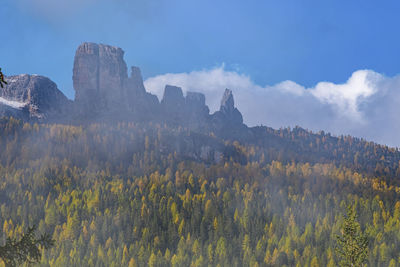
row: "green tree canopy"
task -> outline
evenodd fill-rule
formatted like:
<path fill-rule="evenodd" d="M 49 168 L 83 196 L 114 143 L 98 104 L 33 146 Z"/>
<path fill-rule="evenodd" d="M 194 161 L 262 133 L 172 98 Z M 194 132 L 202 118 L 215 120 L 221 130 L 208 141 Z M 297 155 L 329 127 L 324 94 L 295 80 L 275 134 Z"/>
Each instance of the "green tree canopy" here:
<path fill-rule="evenodd" d="M 365 262 L 368 255 L 368 240 L 366 236 L 362 231 L 359 224 L 356 219 L 357 216 L 354 208 L 350 204 L 347 208 L 347 216 L 344 221 L 341 227 L 341 235 L 337 235 L 337 241 L 338 245 L 336 249 L 337 254 L 340 259 L 339 266 L 362 266 Z"/>
<path fill-rule="evenodd" d="M 6 244 L 0 247 L 0 259 L 4 262 L 7 267 L 12 266 L 17 266 L 17 264 L 21 264 L 26 262 L 31 263 L 39 262 L 41 257 L 41 253 L 40 248 L 47 249 L 54 245 L 54 241 L 50 237 L 48 234 L 41 235 L 39 239 L 35 237 L 35 233 L 36 227 L 35 226 L 27 228 L 29 229 L 27 231 L 18 242 L 15 238 L 7 238 Z"/>

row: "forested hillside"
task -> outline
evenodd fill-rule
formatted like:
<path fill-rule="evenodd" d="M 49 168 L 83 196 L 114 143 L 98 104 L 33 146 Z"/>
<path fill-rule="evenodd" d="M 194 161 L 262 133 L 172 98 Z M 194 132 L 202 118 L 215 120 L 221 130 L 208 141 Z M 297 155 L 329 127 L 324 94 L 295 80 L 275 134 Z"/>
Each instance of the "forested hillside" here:
<path fill-rule="evenodd" d="M 195 133 L 185 128 L 152 123 L 96 123 L 80 125 L 42 124 L 27 123 L 11 118 L 3 118 L 0 122 L 0 222 L 2 228 L 2 240 L 9 236 L 18 238 L 30 225 L 37 225 L 40 233 L 49 233 L 56 242 L 54 247 L 44 252 L 40 265 L 47 266 L 284 266 L 337 266 L 338 259 L 334 248 L 348 203 L 354 205 L 362 228 L 369 238 L 368 266 L 400 266 L 400 223 L 399 150 L 351 137 L 336 137 L 323 133 L 314 134 L 300 128 L 275 130 L 265 127 L 249 128 L 245 138 L 225 139 L 212 132 Z"/>

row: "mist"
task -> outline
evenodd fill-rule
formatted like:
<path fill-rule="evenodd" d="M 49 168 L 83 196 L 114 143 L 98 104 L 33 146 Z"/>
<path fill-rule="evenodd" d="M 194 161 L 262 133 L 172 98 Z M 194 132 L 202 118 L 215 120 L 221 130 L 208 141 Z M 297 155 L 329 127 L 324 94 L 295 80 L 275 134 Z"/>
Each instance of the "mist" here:
<path fill-rule="evenodd" d="M 300 126 L 315 131 L 324 130 L 336 135 L 352 135 L 391 146 L 400 146 L 400 141 L 397 134 L 399 130 L 400 96 L 400 76 L 388 77 L 371 70 L 360 70 L 353 72 L 345 83 L 339 84 L 323 81 L 309 88 L 290 80 L 284 81 L 277 84 L 263 86 L 255 83 L 250 76 L 234 71 L 227 71 L 223 65 L 214 68 L 186 73 L 169 73 L 149 78 L 144 82 L 147 90 L 155 94 L 161 99 L 163 90 L 165 84 L 171 84 L 182 87 L 183 91 L 197 91 L 206 94 L 206 101 L 212 112 L 219 108 L 219 100 L 225 87 L 234 91 L 235 104 L 243 114 L 244 122 L 250 126 L 265 125 L 276 128 Z"/>

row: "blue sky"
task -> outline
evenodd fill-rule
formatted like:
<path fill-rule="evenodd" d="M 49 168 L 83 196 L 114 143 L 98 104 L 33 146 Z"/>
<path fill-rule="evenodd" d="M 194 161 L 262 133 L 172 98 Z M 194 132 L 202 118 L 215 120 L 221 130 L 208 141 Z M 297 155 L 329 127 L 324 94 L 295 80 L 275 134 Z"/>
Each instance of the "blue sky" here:
<path fill-rule="evenodd" d="M 257 0 L 204 0 L 200 1 L 188 0 L 1 0 L 0 21 L 2 28 L 2 38 L 0 42 L 0 65 L 7 75 L 24 73 L 39 74 L 50 77 L 69 98 L 73 98 L 72 73 L 74 53 L 79 44 L 86 41 L 115 45 L 124 48 L 126 64 L 139 66 L 146 80 L 146 88 L 160 97 L 164 83 L 175 83 L 186 91 L 193 88 L 206 94 L 211 110 L 216 109 L 224 86 L 229 86 L 234 91 L 237 105 L 250 125 L 265 124 L 275 127 L 300 125 L 313 130 L 327 130 L 337 134 L 350 134 L 364 137 L 383 143 L 400 146 L 400 141 L 394 133 L 400 132 L 400 123 L 397 118 L 400 113 L 400 77 L 400 34 L 399 1 L 341 0 L 281 0 L 277 1 Z M 376 131 L 376 122 L 381 122 L 382 133 Z M 273 111 L 287 109 L 282 112 Z"/>
<path fill-rule="evenodd" d="M 212 1 L 172 0 L 35 0 L 4 0 L 0 13 L 0 21 L 2 26 L 1 55 L 1 64 L 8 74 L 37 73 L 51 77 L 69 97 L 73 97 L 72 82 L 72 65 L 75 48 L 82 42 L 87 41 L 106 43 L 122 47 L 126 52 L 125 58 L 128 64 L 141 66 L 145 78 L 164 73 L 184 72 L 212 67 L 224 63 L 227 69 L 233 69 L 248 75 L 258 84 L 272 84 L 289 79 L 309 87 L 320 81 L 344 82 L 354 70 L 368 68 L 387 75 L 397 74 L 400 67 L 400 36 L 398 32 L 400 21 L 398 1 L 342 1 L 338 0 L 316 1 L 256 1 L 216 0 Z"/>

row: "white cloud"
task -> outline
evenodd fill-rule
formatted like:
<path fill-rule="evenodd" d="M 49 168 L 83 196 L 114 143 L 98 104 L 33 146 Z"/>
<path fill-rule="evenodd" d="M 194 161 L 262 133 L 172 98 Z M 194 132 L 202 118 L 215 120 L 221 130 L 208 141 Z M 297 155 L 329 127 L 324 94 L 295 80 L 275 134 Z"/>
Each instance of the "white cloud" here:
<path fill-rule="evenodd" d="M 225 88 L 231 88 L 237 91 L 241 91 L 257 87 L 257 85 L 253 84 L 249 77 L 238 73 L 224 70 L 224 65 L 210 70 L 196 71 L 188 73 L 182 73 L 174 74 L 170 73 L 150 78 L 145 81 L 145 86 L 147 90 L 157 95 L 159 99 L 162 99 L 165 85 L 168 84 L 182 87 L 184 92 L 191 91 L 201 92 L 205 94 L 207 103 L 212 111 L 219 108 L 220 96 Z"/>
<path fill-rule="evenodd" d="M 359 103 L 376 93 L 378 89 L 376 87 L 379 82 L 383 79 L 383 76 L 370 70 L 360 70 L 353 73 L 352 75 L 345 84 L 336 84 L 328 82 L 319 82 L 315 88 L 311 89 L 313 95 L 320 100 L 329 104 L 336 105 L 340 113 L 356 120 L 363 121 L 362 114 L 359 112 L 358 107 Z"/>
<path fill-rule="evenodd" d="M 389 78 L 370 70 L 361 70 L 354 72 L 344 84 L 336 84 L 329 82 L 321 82 L 311 88 L 306 88 L 292 81 L 286 81 L 270 86 L 261 86 L 254 83 L 249 76 L 232 71 L 225 70 L 223 65 L 209 70 L 193 71 L 189 73 L 170 73 L 150 78 L 145 81 L 146 90 L 156 94 L 161 100 L 165 85 L 169 84 L 182 87 L 183 91 L 196 91 L 204 93 L 211 112 L 219 109 L 219 102 L 225 88 L 233 89 L 235 104 L 242 113 L 245 121 L 249 126 L 260 125 L 267 125 L 275 128 L 298 125 L 315 131 L 324 130 L 336 134 L 350 134 L 393 146 L 400 146 L 400 139 L 397 134 L 400 129 L 400 100 L 400 76 Z"/>

